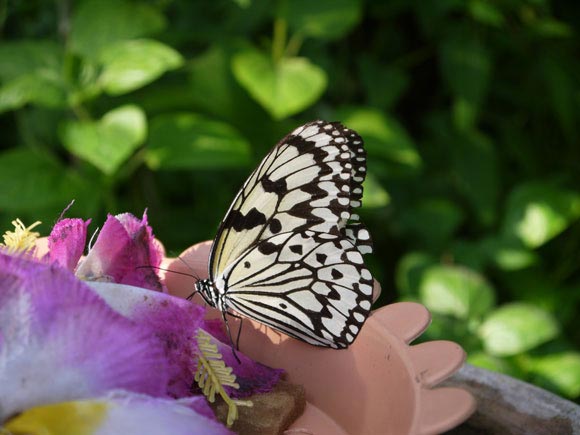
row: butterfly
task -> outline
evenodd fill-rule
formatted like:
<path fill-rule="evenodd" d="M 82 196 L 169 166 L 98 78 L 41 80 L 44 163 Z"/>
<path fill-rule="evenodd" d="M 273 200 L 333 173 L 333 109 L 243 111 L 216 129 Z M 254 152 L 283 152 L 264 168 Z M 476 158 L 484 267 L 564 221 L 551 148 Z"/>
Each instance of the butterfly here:
<path fill-rule="evenodd" d="M 266 156 L 246 181 L 234 199 L 219 228 L 210 252 L 209 265 L 209 279 L 197 281 L 195 287 L 207 304 L 220 310 L 232 343 L 226 314 L 246 316 L 285 334 L 313 345 L 345 349 L 354 341 L 370 312 L 372 301 L 373 277 L 364 264 L 362 254 L 373 252 L 369 233 L 360 222 L 359 215 L 353 212 L 361 203 L 366 172 L 366 155 L 361 137 L 355 132 L 338 123 L 318 120 L 299 127 L 282 139 Z"/>

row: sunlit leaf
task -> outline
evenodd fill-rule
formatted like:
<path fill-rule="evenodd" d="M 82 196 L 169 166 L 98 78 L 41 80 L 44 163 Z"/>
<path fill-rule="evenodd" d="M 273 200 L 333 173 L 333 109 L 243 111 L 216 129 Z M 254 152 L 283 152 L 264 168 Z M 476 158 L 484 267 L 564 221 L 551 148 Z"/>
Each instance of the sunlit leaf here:
<path fill-rule="evenodd" d="M 399 262 L 396 271 L 396 279 L 397 289 L 403 296 L 418 296 L 421 282 L 424 272 L 430 267 L 437 263 L 436 259 L 424 252 L 410 252 L 403 256 Z"/>
<path fill-rule="evenodd" d="M 480 275 L 476 272 L 460 266 L 433 266 L 425 270 L 420 286 L 420 295 L 422 303 L 431 310 L 440 314 L 450 315 L 462 319 L 477 319 L 489 312 L 493 306 L 495 301 L 494 291 L 490 284 Z"/>
<path fill-rule="evenodd" d="M 511 363 L 506 359 L 484 353 L 485 352 L 477 352 L 475 353 L 468 354 L 467 359 L 467 363 L 478 367 L 512 376 L 518 375 L 518 370 L 515 368 L 513 363 Z"/>
<path fill-rule="evenodd" d="M 167 71 L 177 68 L 182 65 L 183 60 L 180 54 L 169 46 L 153 40 L 140 39 L 138 40 L 123 41 L 106 46 L 101 52 L 100 60 L 104 67 L 100 80 L 106 92 L 112 95 L 119 95 L 139 88 L 153 81 Z"/>
<path fill-rule="evenodd" d="M 491 237 L 481 242 L 481 247 L 493 265 L 505 271 L 512 271 L 524 269 L 538 263 L 539 259 L 538 255 L 524 246 L 517 240 L 501 238 L 502 237 Z"/>
<path fill-rule="evenodd" d="M 577 399 L 580 395 L 580 353 L 575 351 L 564 352 L 541 356 L 529 357 L 530 371 L 535 382 L 544 387 L 552 390 L 571 399 Z"/>
<path fill-rule="evenodd" d="M 128 105 L 113 110 L 104 115 L 102 119 L 96 122 L 71 121 L 65 124 L 61 132 L 61 139 L 66 148 L 75 155 L 89 162 L 108 175 L 115 173 L 119 168 L 145 139 L 147 131 L 147 124 L 144 112 L 137 106 Z"/>
<path fill-rule="evenodd" d="M 369 173 L 366 178 L 363 185 L 363 193 L 362 208 L 376 208 L 383 207 L 389 204 L 390 200 L 389 193 L 384 189 L 376 178 L 373 174 Z"/>
<path fill-rule="evenodd" d="M 486 351 L 493 355 L 500 356 L 515 355 L 532 349 L 556 337 L 559 332 L 559 326 L 555 319 L 546 311 L 532 305 L 521 303 L 511 303 L 498 308 L 489 315 L 481 326 L 478 333 L 484 344 Z"/>
<path fill-rule="evenodd" d="M 580 193 L 557 187 L 547 183 L 537 182 L 531 182 L 518 185 L 510 194 L 507 201 L 507 210 L 503 228 L 505 236 L 519 238 L 528 248 L 537 248 L 564 231 L 571 223 L 580 217 Z"/>
<path fill-rule="evenodd" d="M 250 163 L 250 148 L 248 143 L 240 133 L 228 124 L 214 120 L 205 116 L 191 113 L 179 113 L 175 114 L 162 115 L 154 119 L 151 126 L 151 132 L 145 158 L 148 165 L 153 169 L 167 169 L 216 168 L 244 166 Z"/>
<path fill-rule="evenodd" d="M 23 75 L 9 81 L 0 88 L 0 112 L 17 109 L 27 104 L 34 104 L 39 106 L 53 108 L 65 106 L 66 100 L 65 88 L 59 78 L 48 72 L 48 74 L 39 71 L 32 73 Z"/>
<path fill-rule="evenodd" d="M 232 63 L 233 73 L 237 80 L 249 93 L 259 103 L 276 119 L 282 119 L 299 112 L 312 105 L 322 94 L 326 87 L 327 81 L 325 72 L 305 58 L 282 58 L 276 64 L 265 54 L 253 49 L 246 49 L 235 55 Z"/>

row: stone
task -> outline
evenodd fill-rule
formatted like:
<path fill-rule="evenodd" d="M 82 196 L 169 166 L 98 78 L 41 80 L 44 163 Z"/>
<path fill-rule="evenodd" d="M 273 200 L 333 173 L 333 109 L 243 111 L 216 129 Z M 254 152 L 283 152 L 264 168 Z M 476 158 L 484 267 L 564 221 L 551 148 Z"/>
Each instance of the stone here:
<path fill-rule="evenodd" d="M 283 433 L 304 411 L 306 404 L 305 391 L 303 386 L 280 380 L 272 391 L 253 395 L 241 400 L 254 402 L 252 407 L 238 406 L 239 417 L 230 429 L 239 435 L 278 435 Z M 228 411 L 228 405 L 218 396 L 214 404 L 210 404 L 219 420 L 225 424 Z"/>

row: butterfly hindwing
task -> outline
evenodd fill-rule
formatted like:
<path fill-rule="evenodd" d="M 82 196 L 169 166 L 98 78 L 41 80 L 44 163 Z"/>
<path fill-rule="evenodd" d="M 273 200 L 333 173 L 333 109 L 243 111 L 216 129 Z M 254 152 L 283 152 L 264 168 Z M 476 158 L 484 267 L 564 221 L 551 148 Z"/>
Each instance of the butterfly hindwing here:
<path fill-rule="evenodd" d="M 262 241 L 248 250 L 224 272 L 221 284 L 227 289 L 226 298 L 227 305 L 237 312 L 261 322 L 289 335 L 315 345 L 339 348 L 347 347 L 356 337 L 370 310 L 372 298 L 372 276 L 364 265 L 362 256 L 352 243 L 340 236 L 306 231 L 298 233 L 282 233 Z"/>

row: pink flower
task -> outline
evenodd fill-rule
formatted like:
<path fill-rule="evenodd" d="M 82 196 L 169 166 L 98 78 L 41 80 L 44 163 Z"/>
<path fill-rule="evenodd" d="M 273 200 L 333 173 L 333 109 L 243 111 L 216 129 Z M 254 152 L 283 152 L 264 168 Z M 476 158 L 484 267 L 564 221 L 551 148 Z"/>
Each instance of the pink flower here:
<path fill-rule="evenodd" d="M 167 370 L 168 362 L 162 345 L 151 331 L 117 313 L 87 285 L 59 266 L 38 262 L 22 257 L 0 253 L 0 383 L 4 392 L 0 397 L 0 420 L 36 405 L 92 397 L 113 389 L 121 388 L 154 396 L 165 396 L 168 380 Z"/>
<path fill-rule="evenodd" d="M 49 237 L 49 260 L 57 263 L 69 270 L 74 271 L 77 276 L 88 281 L 98 281 L 113 282 L 137 286 L 158 291 L 165 291 L 155 271 L 160 264 L 164 254 L 163 247 L 154 237 L 151 228 L 148 224 L 146 212 L 141 220 L 128 213 L 124 213 L 116 216 L 109 215 L 95 242 L 84 259 L 81 258 L 86 243 L 87 229 L 90 220 L 84 221 L 80 219 L 63 219 L 57 222 Z"/>
<path fill-rule="evenodd" d="M 205 308 L 183 299 L 157 292 L 151 292 L 144 289 L 110 283 L 93 282 L 88 284 L 116 311 L 139 324 L 145 329 L 153 331 L 163 344 L 169 363 L 167 370 L 169 377 L 167 393 L 171 396 L 178 398 L 190 396 L 194 373 L 196 370 L 199 351 L 195 337 L 200 327 L 211 334 L 219 335 L 215 341 L 225 363 L 232 368 L 240 387 L 239 391 L 226 386 L 227 393 L 236 398 L 246 397 L 252 394 L 270 391 L 282 376 L 283 370 L 270 368 L 252 360 L 238 351 L 239 364 L 235 359 L 229 345 L 218 340 L 228 341 L 225 335 L 215 328 L 215 321 L 204 321 Z"/>

